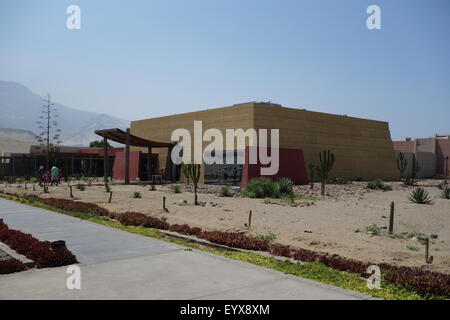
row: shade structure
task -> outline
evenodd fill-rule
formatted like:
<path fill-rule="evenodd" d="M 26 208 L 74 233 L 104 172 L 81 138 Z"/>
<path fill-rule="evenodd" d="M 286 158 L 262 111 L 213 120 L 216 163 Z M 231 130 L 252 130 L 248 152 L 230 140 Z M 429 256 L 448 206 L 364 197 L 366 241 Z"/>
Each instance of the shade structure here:
<path fill-rule="evenodd" d="M 157 142 L 155 141 L 149 140 L 129 134 L 129 145 L 132 146 L 139 147 L 162 148 L 166 147 L 169 148 L 173 147 L 175 145 L 172 143 Z M 127 132 L 124 131 L 118 128 L 113 128 L 111 129 L 104 129 L 95 131 L 96 134 L 105 138 L 122 144 L 126 144 L 127 140 Z"/>
<path fill-rule="evenodd" d="M 148 179 L 150 182 L 151 174 L 151 154 L 152 148 L 169 148 L 170 151 L 174 147 L 174 143 L 170 143 L 158 142 L 146 139 L 132 135 L 129 128 L 124 131 L 118 128 L 114 128 L 110 129 L 95 130 L 96 134 L 103 137 L 104 141 L 104 159 L 105 175 L 104 173 L 105 184 L 107 181 L 107 170 L 108 166 L 107 145 L 107 139 L 114 141 L 118 143 L 125 144 L 125 184 L 129 184 L 129 153 L 130 155 L 129 146 L 142 147 L 146 147 L 148 151 L 147 163 Z M 171 179 L 173 178 L 173 174 L 172 165 L 169 166 L 169 171 Z"/>

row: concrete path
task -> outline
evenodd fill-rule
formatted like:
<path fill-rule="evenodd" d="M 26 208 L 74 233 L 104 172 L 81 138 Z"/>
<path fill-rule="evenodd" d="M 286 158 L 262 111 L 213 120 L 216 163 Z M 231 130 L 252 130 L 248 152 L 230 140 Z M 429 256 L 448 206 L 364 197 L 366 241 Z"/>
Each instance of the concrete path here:
<path fill-rule="evenodd" d="M 42 240 L 66 240 L 67 246 L 78 258 L 81 271 L 81 290 L 70 290 L 66 288 L 67 267 L 34 270 L 8 275 L 0 275 L 0 299 L 366 299 L 370 297 L 312 281 L 284 274 L 280 272 L 182 247 L 150 238 L 107 227 L 49 211 L 24 205 L 10 201 L 0 199 L 0 216 L 10 227 L 29 233 Z"/>

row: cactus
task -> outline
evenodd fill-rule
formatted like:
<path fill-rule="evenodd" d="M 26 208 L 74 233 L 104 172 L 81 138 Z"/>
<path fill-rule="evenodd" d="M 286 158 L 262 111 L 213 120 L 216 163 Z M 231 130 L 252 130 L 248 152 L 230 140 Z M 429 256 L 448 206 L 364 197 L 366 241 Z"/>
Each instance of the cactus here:
<path fill-rule="evenodd" d="M 433 261 L 433 256 L 430 257 L 429 254 L 429 239 L 428 236 L 425 240 L 425 247 L 426 245 L 425 252 L 425 261 L 427 264 L 431 264 Z"/>
<path fill-rule="evenodd" d="M 163 210 L 166 212 L 168 212 L 168 209 L 166 207 L 166 198 L 167 197 L 163 196 Z"/>
<path fill-rule="evenodd" d="M 404 173 L 406 169 L 408 163 L 405 157 L 404 153 L 400 152 L 397 158 L 397 167 L 400 172 L 401 178 L 402 180 L 404 177 Z"/>
<path fill-rule="evenodd" d="M 194 204 L 198 206 L 197 189 L 198 184 L 200 177 L 201 164 L 186 164 L 188 172 L 190 172 L 188 174 L 190 177 L 194 185 L 194 193 L 195 197 Z"/>
<path fill-rule="evenodd" d="M 190 172 L 189 172 L 190 170 L 189 165 L 183 164 L 182 165 L 181 169 L 184 176 L 187 180 L 186 181 L 189 186 L 190 183 Z"/>
<path fill-rule="evenodd" d="M 314 174 L 314 164 L 310 163 L 308 166 L 310 171 L 310 189 L 313 189 L 314 188 L 313 184 Z"/>
<path fill-rule="evenodd" d="M 328 175 L 331 170 L 333 165 L 335 161 L 335 155 L 329 150 L 325 150 L 321 152 L 319 152 L 319 155 L 320 165 L 315 167 L 321 180 L 321 195 L 325 195 L 325 185 L 328 178 Z"/>
<path fill-rule="evenodd" d="M 394 207 L 395 205 L 393 201 L 392 201 L 390 206 L 390 210 L 389 225 L 389 235 L 392 236 L 394 235 L 393 229 L 394 219 Z"/>

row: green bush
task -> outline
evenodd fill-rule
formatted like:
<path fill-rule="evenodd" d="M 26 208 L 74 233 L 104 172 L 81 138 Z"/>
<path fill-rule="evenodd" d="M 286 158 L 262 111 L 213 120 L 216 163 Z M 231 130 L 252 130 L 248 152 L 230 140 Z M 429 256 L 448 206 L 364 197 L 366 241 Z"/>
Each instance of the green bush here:
<path fill-rule="evenodd" d="M 448 187 L 447 187 L 443 189 L 441 193 L 441 197 L 444 199 L 450 199 L 450 188 Z"/>
<path fill-rule="evenodd" d="M 142 198 L 141 193 L 139 192 L 134 192 L 133 194 L 133 198 Z"/>
<path fill-rule="evenodd" d="M 151 185 L 149 191 L 156 191 L 156 186 L 155 185 Z"/>
<path fill-rule="evenodd" d="M 293 194 L 293 181 L 288 178 L 280 178 L 277 183 L 279 188 L 279 191 L 281 195 L 289 195 Z"/>
<path fill-rule="evenodd" d="M 246 187 L 242 195 L 252 198 L 264 198 L 266 197 L 279 198 L 280 194 L 279 185 L 270 179 L 266 178 L 257 178 L 251 180 Z"/>
<path fill-rule="evenodd" d="M 229 187 L 225 186 L 221 188 L 220 192 L 220 196 L 225 197 L 231 197 L 232 195 L 231 191 L 230 191 Z"/>
<path fill-rule="evenodd" d="M 170 187 L 172 192 L 175 193 L 180 194 L 178 193 L 182 193 L 181 187 L 177 185 L 174 185 Z"/>
<path fill-rule="evenodd" d="M 383 180 L 379 179 L 377 179 L 369 182 L 368 181 L 367 187 L 368 189 L 377 190 L 389 191 L 393 188 L 389 186 L 384 184 Z"/>
<path fill-rule="evenodd" d="M 425 189 L 421 188 L 415 188 L 411 193 L 409 197 L 409 200 L 414 203 L 419 204 L 431 204 L 432 202 L 431 198 L 430 198 L 428 193 Z"/>
<path fill-rule="evenodd" d="M 257 235 L 256 238 L 260 240 L 268 243 L 276 239 L 277 237 L 274 233 L 270 233 L 266 235 Z"/>
<path fill-rule="evenodd" d="M 86 187 L 84 184 L 79 183 L 78 185 L 77 183 L 76 189 L 80 190 L 81 191 L 85 191 Z"/>
<path fill-rule="evenodd" d="M 438 184 L 438 188 L 442 190 L 446 190 L 444 189 L 448 188 L 448 182 L 449 181 L 446 180 L 442 181 L 442 182 Z"/>

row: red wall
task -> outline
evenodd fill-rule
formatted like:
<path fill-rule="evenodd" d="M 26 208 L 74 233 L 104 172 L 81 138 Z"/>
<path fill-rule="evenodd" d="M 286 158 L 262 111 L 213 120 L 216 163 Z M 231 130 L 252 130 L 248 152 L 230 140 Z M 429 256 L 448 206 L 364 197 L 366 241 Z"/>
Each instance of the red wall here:
<path fill-rule="evenodd" d="M 308 184 L 306 167 L 304 159 L 303 150 L 299 149 L 293 149 L 279 148 L 279 168 L 278 173 L 272 176 L 261 176 L 275 180 L 284 177 L 291 179 L 295 184 L 300 185 Z M 246 147 L 245 152 L 245 163 L 243 166 L 243 171 L 241 185 L 243 188 L 252 179 L 260 177 L 260 169 L 263 167 L 268 167 L 271 165 L 262 165 L 261 163 L 253 164 L 249 164 L 249 156 L 250 148 L 257 148 L 255 147 Z"/>
<path fill-rule="evenodd" d="M 113 179 L 120 180 L 125 180 L 125 154 L 124 150 L 119 152 L 116 152 L 115 157 L 113 168 Z M 130 181 L 135 181 L 139 177 L 140 159 L 141 151 L 130 151 L 129 167 L 130 167 L 129 171 L 129 175 Z"/>
<path fill-rule="evenodd" d="M 414 153 L 415 151 L 415 142 L 413 141 L 395 141 L 393 142 L 394 150 L 405 153 Z"/>

